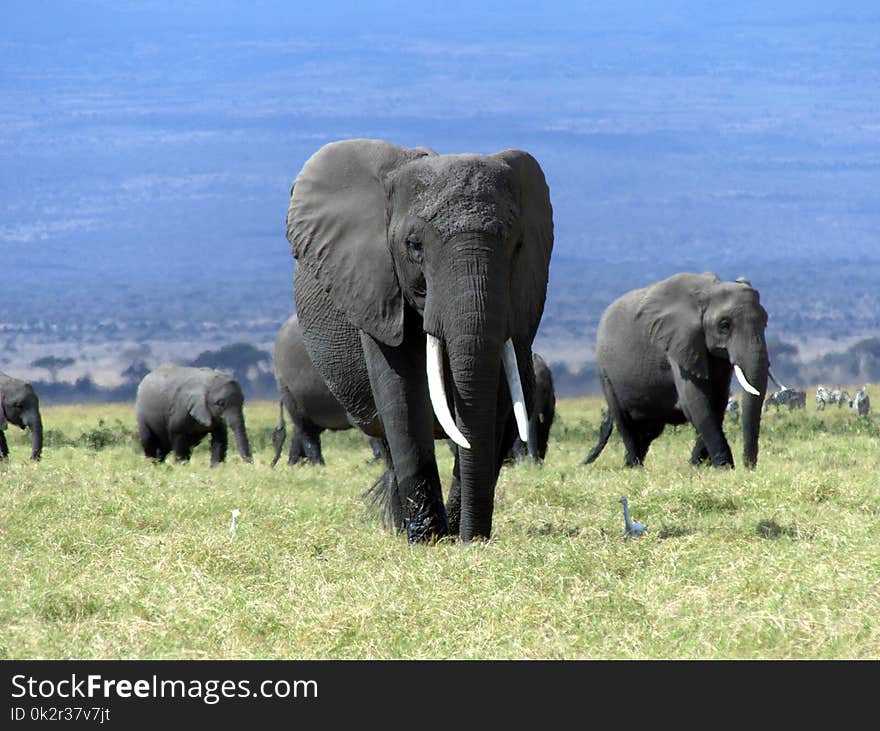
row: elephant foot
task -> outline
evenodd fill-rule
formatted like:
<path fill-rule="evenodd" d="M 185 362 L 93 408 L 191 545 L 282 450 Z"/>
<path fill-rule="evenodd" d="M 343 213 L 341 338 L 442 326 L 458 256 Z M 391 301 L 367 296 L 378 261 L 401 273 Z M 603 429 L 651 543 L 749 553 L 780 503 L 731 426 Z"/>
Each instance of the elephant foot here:
<path fill-rule="evenodd" d="M 448 502 L 446 507 L 448 531 L 450 535 L 458 535 L 460 531 L 460 504 L 456 505 L 450 505 Z"/>
<path fill-rule="evenodd" d="M 449 529 L 445 520 L 436 517 L 432 517 L 428 519 L 415 521 L 409 520 L 406 525 L 407 531 L 407 540 L 409 544 L 424 543 L 434 543 L 441 539 L 450 535 Z"/>
<path fill-rule="evenodd" d="M 411 481 L 410 485 L 401 485 L 399 489 L 401 495 L 407 495 L 404 501 L 405 511 L 404 521 L 409 543 L 434 542 L 451 534 L 446 512 L 439 490 L 434 490 L 426 481 L 416 479 Z"/>

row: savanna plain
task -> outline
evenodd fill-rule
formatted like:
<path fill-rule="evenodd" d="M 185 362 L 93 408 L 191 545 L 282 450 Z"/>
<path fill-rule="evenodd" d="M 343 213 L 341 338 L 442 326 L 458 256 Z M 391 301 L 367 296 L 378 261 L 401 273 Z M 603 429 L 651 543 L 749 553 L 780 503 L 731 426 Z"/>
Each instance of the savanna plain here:
<path fill-rule="evenodd" d="M 9 428 L 11 459 L 0 465 L 0 658 L 880 658 L 880 418 L 835 408 L 764 414 L 758 468 L 720 471 L 688 465 L 694 430 L 670 427 L 652 446 L 644 468 L 627 471 L 616 435 L 593 466 L 579 464 L 595 440 L 604 403 L 591 398 L 560 400 L 545 465 L 518 464 L 503 469 L 496 490 L 493 539 L 464 546 L 454 541 L 414 546 L 384 530 L 361 496 L 380 473 L 364 438 L 357 432 L 324 433 L 325 467 L 270 467 L 277 404 L 262 401 L 245 404 L 255 464 L 243 464 L 231 448 L 227 463 L 210 470 L 207 443 L 197 448 L 190 463 L 153 465 L 139 454 L 132 405 L 43 407 L 46 446 L 42 463 L 30 463 L 28 434 Z M 632 515 L 650 529 L 642 539 L 624 540 L 620 496 L 628 496 Z M 443 443 L 436 443 L 443 484 L 449 483 L 453 458 Z M 741 436 L 733 422 L 726 429 L 736 458 L 741 452 Z M 229 530 L 233 510 L 241 511 L 234 530 Z"/>

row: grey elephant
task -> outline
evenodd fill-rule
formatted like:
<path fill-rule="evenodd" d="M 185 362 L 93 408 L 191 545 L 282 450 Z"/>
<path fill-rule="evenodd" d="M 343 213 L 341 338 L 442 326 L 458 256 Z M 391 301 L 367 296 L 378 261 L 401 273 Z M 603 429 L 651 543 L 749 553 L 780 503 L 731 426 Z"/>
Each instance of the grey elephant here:
<path fill-rule="evenodd" d="M 667 424 L 693 423 L 698 435 L 691 459 L 695 465 L 708 460 L 717 467 L 734 465 L 733 456 L 722 428 L 732 375 L 736 377 L 745 392 L 742 399 L 743 459 L 747 467 L 757 464 L 761 413 L 770 366 L 764 334 L 768 317 L 757 292 L 747 281 L 721 282 L 715 274 L 682 273 L 622 296 L 606 309 L 600 321 L 597 336 L 597 363 L 600 380 L 609 411 L 600 429 L 599 441 L 584 462 L 594 462 L 606 444 L 614 425 L 625 445 L 627 466 L 641 465 L 652 441 L 660 435 Z"/>
<path fill-rule="evenodd" d="M 163 461 L 171 451 L 178 460 L 188 460 L 194 447 L 207 435 L 211 434 L 211 465 L 214 466 L 225 460 L 228 442 L 227 427 L 232 428 L 240 456 L 246 462 L 252 461 L 243 412 L 244 397 L 238 382 L 226 373 L 212 369 L 164 364 L 144 377 L 138 387 L 135 406 L 140 441 L 146 457 Z"/>
<path fill-rule="evenodd" d="M 295 259 L 294 294 L 307 352 L 332 392 L 365 433 L 384 439 L 388 447 L 385 496 L 394 526 L 406 531 L 409 542 L 428 541 L 455 533 L 464 541 L 491 535 L 496 477 L 517 433 L 528 440 L 528 408 L 535 383 L 530 349 L 543 311 L 553 239 L 552 208 L 543 170 L 530 154 L 515 149 L 493 154 L 436 154 L 426 148 L 406 148 L 378 140 L 349 140 L 325 145 L 306 162 L 292 188 L 286 231 Z M 444 507 L 433 442 L 448 435 L 459 445 L 448 500 Z"/>
<path fill-rule="evenodd" d="M 511 450 L 510 458 L 515 460 L 528 459 L 540 463 L 545 459 L 549 440 L 549 433 L 555 417 L 556 400 L 552 372 L 545 360 L 538 353 L 533 353 L 532 358 L 535 377 L 535 387 L 529 419 L 529 428 L 528 441 L 524 442 L 517 437 Z"/>
<path fill-rule="evenodd" d="M 305 462 L 324 465 L 320 435 L 325 430 L 344 430 L 353 428 L 354 424 L 344 408 L 329 390 L 308 356 L 297 317 L 294 315 L 287 319 L 276 335 L 273 361 L 275 376 L 281 399 L 279 411 L 279 423 L 273 432 L 272 439 L 275 450 L 272 466 L 276 464 L 280 456 L 286 436 L 284 413 L 285 408 L 294 424 L 288 460 L 289 466 Z M 375 459 L 381 458 L 382 450 L 381 440 L 370 436 L 370 443 Z"/>
<path fill-rule="evenodd" d="M 10 423 L 23 429 L 27 428 L 31 430 L 31 459 L 36 461 L 41 458 L 43 443 L 43 428 L 38 397 L 30 383 L 21 380 L 0 372 L 0 460 L 7 458 L 9 454 L 8 444 L 4 433 Z"/>

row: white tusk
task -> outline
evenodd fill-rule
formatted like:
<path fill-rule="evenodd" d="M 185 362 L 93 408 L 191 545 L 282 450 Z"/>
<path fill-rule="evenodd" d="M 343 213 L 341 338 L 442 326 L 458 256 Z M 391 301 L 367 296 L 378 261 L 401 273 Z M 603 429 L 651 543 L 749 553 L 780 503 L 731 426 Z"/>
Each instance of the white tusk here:
<path fill-rule="evenodd" d="M 505 344 L 503 355 L 503 363 L 512 401 L 520 438 L 524 443 L 528 443 L 528 419 L 515 351 L 512 339 L 508 339 Z"/>
<path fill-rule="evenodd" d="M 441 426 L 450 438 L 459 446 L 470 449 L 470 444 L 458 428 L 449 410 L 444 386 L 442 345 L 439 339 L 427 333 L 426 340 L 426 366 L 430 399 L 435 414 Z"/>
<path fill-rule="evenodd" d="M 760 392 L 751 385 L 747 380 L 740 366 L 735 364 L 734 367 L 734 373 L 742 388 L 749 393 L 756 396 L 760 396 Z"/>

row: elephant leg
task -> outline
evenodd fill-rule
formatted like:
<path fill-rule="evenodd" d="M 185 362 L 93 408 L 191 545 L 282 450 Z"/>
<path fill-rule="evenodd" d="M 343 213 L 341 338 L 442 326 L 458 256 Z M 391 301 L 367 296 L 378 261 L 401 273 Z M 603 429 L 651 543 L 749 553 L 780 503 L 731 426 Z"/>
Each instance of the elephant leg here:
<path fill-rule="evenodd" d="M 162 461 L 167 451 L 160 459 L 159 455 L 161 451 L 161 440 L 145 425 L 139 425 L 139 433 L 140 441 L 145 457 Z"/>
<path fill-rule="evenodd" d="M 302 445 L 304 453 L 304 458 L 310 463 L 314 465 L 325 465 L 322 453 L 320 438 L 320 434 L 323 430 L 313 424 L 307 422 L 303 424 L 301 432 L 302 436 Z"/>
<path fill-rule="evenodd" d="M 0 460 L 7 458 L 9 453 L 8 445 L 3 431 L 0 431 Z"/>
<path fill-rule="evenodd" d="M 454 463 L 452 477 L 452 481 L 446 503 L 446 511 L 450 534 L 455 535 L 459 534 L 461 511 L 461 497 L 460 464 L 457 445 L 453 447 L 454 457 Z"/>
<path fill-rule="evenodd" d="M 191 457 L 192 445 L 189 439 L 184 435 L 175 435 L 172 439 L 172 448 L 171 450 L 174 454 L 177 461 L 189 461 Z"/>
<path fill-rule="evenodd" d="M 641 466 L 643 457 L 639 457 L 639 449 L 636 426 L 622 408 L 611 384 L 604 374 L 600 374 L 600 379 L 603 391 L 613 423 L 624 445 L 625 451 L 625 464 L 629 467 Z"/>
<path fill-rule="evenodd" d="M 228 435 L 227 428 L 223 423 L 212 430 L 211 435 L 211 466 L 213 467 L 220 463 L 224 462 L 226 457 L 228 444 Z"/>
<path fill-rule="evenodd" d="M 384 447 L 381 439 L 374 437 L 368 437 L 368 441 L 373 455 L 373 458 L 370 463 L 373 464 L 383 460 L 384 456 Z"/>
<path fill-rule="evenodd" d="M 409 542 L 428 541 L 448 535 L 449 531 L 434 451 L 434 419 L 427 388 L 424 335 L 412 323 L 401 347 L 393 347 L 382 344 L 363 332 L 360 337 L 366 360 L 371 388 L 383 424 Z"/>
<path fill-rule="evenodd" d="M 288 466 L 294 466 L 306 460 L 306 454 L 302 431 L 300 427 L 294 424 L 289 452 L 288 461 Z"/>
<path fill-rule="evenodd" d="M 701 437 L 698 435 L 695 442 L 690 459 L 690 463 L 695 466 L 701 465 L 710 461 L 709 453 Z"/>
<path fill-rule="evenodd" d="M 678 394 L 678 402 L 685 416 L 694 426 L 708 453 L 709 458 L 716 467 L 734 466 L 734 462 L 731 450 L 722 429 L 723 419 L 723 412 L 719 415 L 710 394 L 706 393 L 705 387 L 692 380 L 687 379 L 674 369 L 673 373 Z"/>
<path fill-rule="evenodd" d="M 635 438 L 636 456 L 639 464 L 643 464 L 647 453 L 650 446 L 653 441 L 662 434 L 665 424 L 657 422 L 641 422 L 636 431 Z"/>

